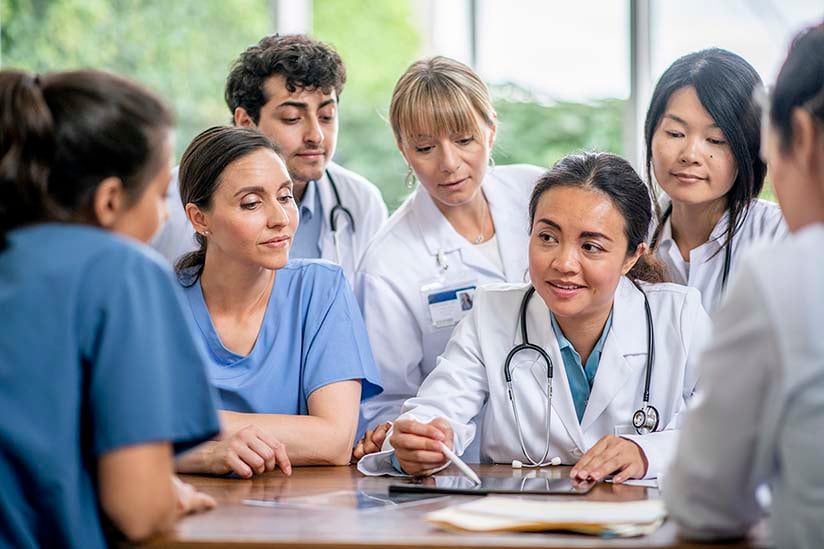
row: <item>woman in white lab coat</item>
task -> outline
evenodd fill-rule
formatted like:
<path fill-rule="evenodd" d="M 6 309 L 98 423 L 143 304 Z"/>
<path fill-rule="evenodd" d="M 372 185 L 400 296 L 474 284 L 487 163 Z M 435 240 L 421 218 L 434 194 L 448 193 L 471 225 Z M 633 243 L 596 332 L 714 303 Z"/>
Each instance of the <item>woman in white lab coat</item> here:
<path fill-rule="evenodd" d="M 390 120 L 400 152 L 408 164 L 407 186 L 414 187 L 416 178 L 421 184 L 395 213 L 367 248 L 356 275 L 355 287 L 384 387 L 384 393 L 362 404 L 361 430 L 368 434 L 355 449 L 356 458 L 374 447 L 372 429 L 398 416 L 403 402 L 416 394 L 423 379 L 434 369 L 436 357 L 443 351 L 456 323 L 472 309 L 472 294 L 478 286 L 491 282 L 524 282 L 527 265 L 528 228 L 524 215 L 532 188 L 543 171 L 535 166 L 490 166 L 497 121 L 487 87 L 469 67 L 446 57 L 436 57 L 415 62 L 398 81 L 390 104 Z M 378 428 L 377 446 L 383 441 L 386 427 Z"/>
<path fill-rule="evenodd" d="M 358 469 L 367 474 L 391 473 L 393 468 L 417 475 L 431 474 L 447 462 L 438 445 L 441 441 L 460 454 L 478 433 L 472 419 L 484 408 L 481 448 L 481 461 L 501 463 L 546 463 L 551 456 L 558 456 L 563 464 L 574 464 L 573 477 L 601 479 L 615 472 L 615 481 L 656 477 L 670 461 L 682 415 L 696 383 L 695 372 L 687 364 L 709 335 L 709 320 L 696 289 L 661 282 L 661 268 L 649 253 L 644 239 L 653 213 L 649 190 L 625 160 L 606 153 L 589 153 L 562 159 L 538 181 L 530 203 L 529 284 L 493 285 L 475 292 L 473 312 L 458 325 L 442 357 L 415 397 L 406 402 L 381 451 L 362 458 Z M 536 351 L 526 350 L 513 356 L 509 369 L 516 416 L 506 380 L 505 363 L 510 350 L 524 341 L 520 319 L 521 302 L 531 286 L 536 289 L 526 308 L 527 340 L 547 353 L 553 365 L 550 429 L 547 434 L 547 366 Z M 649 400 L 644 399 L 648 356 L 651 360 Z M 653 417 L 653 406 L 659 421 L 643 425 L 643 415 Z M 649 346 L 648 328 L 652 327 L 654 346 Z M 633 426 L 638 410 L 640 433 Z"/>
<path fill-rule="evenodd" d="M 824 467 L 824 341 L 820 335 L 824 319 L 824 126 L 824 23 L 801 34 L 796 40 L 779 75 L 764 120 L 766 154 L 777 195 L 792 234 L 785 242 L 763 247 L 744 258 L 723 304 L 717 312 L 712 342 L 701 358 L 702 397 L 686 419 L 676 458 L 663 486 L 669 512 L 689 538 L 727 538 L 743 536 L 765 514 L 755 494 L 764 483 L 770 485 L 772 496 L 770 523 L 775 547 L 824 548 Z"/>
<path fill-rule="evenodd" d="M 666 194 L 659 200 L 661 220 L 652 240 L 652 247 L 667 266 L 671 281 L 697 288 L 702 293 L 702 304 L 711 313 L 717 305 L 729 278 L 743 252 L 758 240 L 777 240 L 786 236 L 786 227 L 777 204 L 758 199 L 764 183 L 766 167 L 759 155 L 760 140 L 759 115 L 751 100 L 754 89 L 762 83 L 755 69 L 740 56 L 725 50 L 714 48 L 691 53 L 677 60 L 666 70 L 657 84 L 646 116 L 645 131 L 647 170 Z"/>

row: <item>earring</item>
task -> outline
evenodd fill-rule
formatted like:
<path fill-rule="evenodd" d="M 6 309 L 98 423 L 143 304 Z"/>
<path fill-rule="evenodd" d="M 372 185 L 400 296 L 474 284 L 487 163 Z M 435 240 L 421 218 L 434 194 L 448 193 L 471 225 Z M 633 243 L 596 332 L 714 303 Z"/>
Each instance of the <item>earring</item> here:
<path fill-rule="evenodd" d="M 490 171 L 494 170 L 496 166 L 494 158 L 491 154 L 489 157 L 489 169 Z"/>
<path fill-rule="evenodd" d="M 404 182 L 407 189 L 411 191 L 415 188 L 416 184 L 416 177 L 411 167 L 412 166 L 408 166 L 408 171 L 404 178 Z"/>
<path fill-rule="evenodd" d="M 210 233 L 210 231 L 208 230 L 204 230 L 201 234 L 204 236 L 208 236 Z"/>

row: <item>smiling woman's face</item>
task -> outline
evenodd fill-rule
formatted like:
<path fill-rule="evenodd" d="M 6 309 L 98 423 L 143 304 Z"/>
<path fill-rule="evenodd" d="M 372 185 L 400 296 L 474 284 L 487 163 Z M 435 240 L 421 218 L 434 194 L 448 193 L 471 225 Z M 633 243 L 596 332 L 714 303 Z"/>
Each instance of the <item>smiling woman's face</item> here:
<path fill-rule="evenodd" d="M 737 176 L 736 161 L 723 133 L 701 102 L 694 87 L 688 85 L 672 94 L 659 121 L 652 139 L 652 162 L 655 178 L 673 202 L 695 205 L 712 203 L 724 199 L 732 187 Z"/>
<path fill-rule="evenodd" d="M 639 253 L 627 255 L 628 242 L 625 232 L 625 219 L 606 194 L 591 188 L 574 186 L 556 186 L 544 192 L 539 201 L 535 212 L 529 246 L 529 271 L 533 286 L 556 317 L 563 319 L 584 320 L 606 316 L 612 305 L 619 278 L 630 270 L 639 257 Z"/>

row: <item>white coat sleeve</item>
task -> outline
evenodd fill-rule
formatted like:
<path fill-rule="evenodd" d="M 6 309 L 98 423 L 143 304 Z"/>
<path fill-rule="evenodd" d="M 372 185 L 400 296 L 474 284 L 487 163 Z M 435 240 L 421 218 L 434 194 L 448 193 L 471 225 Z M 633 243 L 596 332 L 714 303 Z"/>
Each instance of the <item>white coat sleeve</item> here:
<path fill-rule="evenodd" d="M 384 389 L 382 393 L 362 403 L 360 433 L 386 421 L 392 421 L 400 414 L 401 406 L 406 399 L 416 394 L 422 380 L 421 363 L 423 355 L 422 334 L 411 305 L 396 286 L 382 277 L 359 271 L 355 278 L 355 292 L 360 305 L 370 342 Z"/>
<path fill-rule="evenodd" d="M 675 412 L 668 423 L 659 431 L 644 435 L 626 435 L 622 436 L 639 445 L 645 454 L 648 464 L 645 480 L 662 477 L 673 460 L 684 419 L 698 382 L 698 358 L 707 345 L 711 335 L 712 322 L 701 303 L 700 294 L 696 291 L 690 291 L 686 294 L 680 317 L 681 339 L 683 346 L 683 355 L 686 361 L 684 372 L 683 389 L 678 402 L 674 407 Z M 666 360 L 662 361 L 660 355 L 656 355 L 656 363 L 667 366 Z M 664 348 L 658 353 L 666 353 Z"/>
<path fill-rule="evenodd" d="M 472 312 L 457 325 L 443 354 L 439 357 L 435 368 L 422 384 L 417 396 L 404 402 L 401 418 L 410 418 L 425 423 L 439 417 L 448 420 L 454 432 L 453 446 L 456 454 L 461 455 L 474 438 L 477 430 L 473 420 L 482 409 L 489 393 L 489 388 L 486 370 L 480 350 L 478 331 L 479 317 L 485 313 L 478 298 Z M 365 456 L 359 461 L 358 470 L 367 475 L 398 474 L 391 465 L 392 445 L 391 447 L 391 431 L 387 436 L 381 452 Z"/>
<path fill-rule="evenodd" d="M 685 422 L 676 456 L 663 483 L 665 501 L 669 512 L 679 525 L 686 536 L 697 538 L 725 538 L 742 536 L 759 517 L 761 512 L 755 494 L 759 481 L 753 472 L 758 438 L 769 390 L 775 374 L 770 366 L 779 364 L 780 356 L 767 308 L 760 297 L 761 291 L 749 266 L 746 262 L 729 292 L 727 300 L 718 310 L 715 319 L 714 338 L 701 357 L 701 385 Z"/>

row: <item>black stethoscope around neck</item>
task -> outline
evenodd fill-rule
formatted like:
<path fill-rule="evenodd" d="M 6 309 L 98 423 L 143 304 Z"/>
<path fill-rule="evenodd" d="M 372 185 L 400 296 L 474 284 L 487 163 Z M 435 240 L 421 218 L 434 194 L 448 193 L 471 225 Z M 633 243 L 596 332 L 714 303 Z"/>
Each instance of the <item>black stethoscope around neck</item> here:
<path fill-rule="evenodd" d="M 344 215 L 348 219 L 352 234 L 355 234 L 355 223 L 354 218 L 350 210 L 343 205 L 340 196 L 337 186 L 329 170 L 326 168 L 325 173 L 328 179 L 334 195 L 336 203 L 329 212 L 329 222 L 335 248 L 337 262 L 341 264 L 342 258 L 339 242 L 337 220 L 338 214 Z M 352 256 L 357 258 L 357 253 Z"/>
<path fill-rule="evenodd" d="M 731 265 L 731 242 L 728 241 L 724 246 L 725 249 L 724 254 L 724 261 L 722 273 L 721 290 L 724 291 L 726 287 Z M 670 204 L 665 211 L 661 220 L 662 227 L 671 216 L 672 212 L 672 204 Z M 649 247 L 654 251 L 657 246 L 660 232 L 657 231 Z M 733 223 L 731 219 L 729 223 Z"/>
<path fill-rule="evenodd" d="M 549 355 L 542 347 L 529 343 L 526 316 L 529 303 L 536 290 L 531 285 L 522 298 L 519 311 L 522 343 L 512 348 L 505 359 L 504 374 L 508 393 L 516 424 L 521 449 L 529 464 L 524 464 L 514 461 L 512 466 L 537 467 L 559 463 L 557 458 L 547 461 L 550 447 L 551 427 L 551 414 L 553 363 Z M 535 351 L 545 363 L 547 375 L 546 383 L 547 399 L 545 421 L 546 434 L 544 454 L 540 460 L 536 460 L 528 453 L 525 443 L 512 382 L 511 363 L 514 357 L 522 351 Z M 645 369 L 645 381 L 642 407 L 635 411 L 632 418 L 632 423 L 637 433 L 643 435 L 657 430 L 659 422 L 659 414 L 656 408 L 649 403 L 652 369 L 654 361 L 654 331 L 650 306 L 646 293 L 636 282 L 632 282 L 644 298 L 647 333 L 647 355 Z"/>

